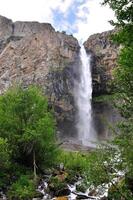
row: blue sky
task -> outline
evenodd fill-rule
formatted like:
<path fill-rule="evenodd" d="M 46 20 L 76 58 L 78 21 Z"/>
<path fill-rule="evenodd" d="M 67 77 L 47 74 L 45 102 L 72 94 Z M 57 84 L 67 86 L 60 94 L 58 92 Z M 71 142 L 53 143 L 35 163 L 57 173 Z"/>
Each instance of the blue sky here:
<path fill-rule="evenodd" d="M 80 40 L 85 40 L 92 34 L 112 29 L 113 28 L 108 22 L 109 20 L 114 19 L 114 14 L 112 10 L 107 7 L 101 5 L 102 0 L 0 0 L 0 15 L 6 16 L 14 21 L 31 21 L 48 22 L 52 24 L 56 30 L 62 31 L 66 31 L 68 34 L 72 34 Z"/>
<path fill-rule="evenodd" d="M 68 33 L 73 34 L 77 32 L 78 31 L 76 25 L 76 23 L 75 23 L 79 17 L 77 17 L 77 13 L 79 12 L 79 8 L 87 1 L 85 0 L 81 0 L 83 1 L 72 1 L 71 5 L 67 11 L 67 13 L 66 11 L 65 13 L 61 11 L 63 10 L 61 10 L 57 8 L 58 9 L 53 9 L 54 20 L 54 24 L 56 28 L 57 26 L 60 30 L 62 29 L 66 30 Z M 83 22 L 85 20 L 85 16 L 81 16 Z M 87 8 L 86 11 L 88 12 Z"/>

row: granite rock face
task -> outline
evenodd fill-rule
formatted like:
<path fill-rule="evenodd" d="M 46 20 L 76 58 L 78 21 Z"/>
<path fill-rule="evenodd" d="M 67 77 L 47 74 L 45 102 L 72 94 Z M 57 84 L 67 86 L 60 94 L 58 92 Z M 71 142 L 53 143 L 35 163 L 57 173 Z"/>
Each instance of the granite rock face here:
<path fill-rule="evenodd" d="M 72 121 L 74 116 L 73 95 L 73 82 L 76 75 L 75 70 L 77 63 L 79 51 L 80 48 L 77 40 L 72 36 L 67 35 L 63 33 L 57 32 L 54 29 L 51 25 L 46 23 L 30 22 L 16 22 L 14 23 L 10 20 L 4 17 L 0 16 L 0 93 L 2 93 L 13 84 L 22 84 L 26 87 L 31 84 L 35 84 L 39 85 L 43 88 L 44 92 L 48 97 L 50 105 L 54 105 L 56 112 L 57 116 L 57 120 L 62 120 L 66 119 Z"/>
<path fill-rule="evenodd" d="M 115 44 L 111 41 L 111 35 L 117 31 L 115 30 L 111 30 L 113 31 L 108 31 L 90 36 L 86 42 L 84 44 L 86 51 L 92 55 L 92 66 L 93 86 L 93 94 L 94 96 L 98 96 L 102 94 L 105 94 L 110 93 L 111 90 L 110 85 L 110 80 L 114 79 L 113 78 L 112 74 L 112 70 L 116 67 L 116 62 L 118 55 L 120 47 Z"/>

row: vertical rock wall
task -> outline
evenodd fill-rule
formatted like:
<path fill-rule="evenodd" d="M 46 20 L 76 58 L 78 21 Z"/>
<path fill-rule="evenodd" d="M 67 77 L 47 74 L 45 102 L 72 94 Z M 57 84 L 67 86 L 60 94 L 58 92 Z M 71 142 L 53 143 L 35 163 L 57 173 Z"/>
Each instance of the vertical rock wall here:
<path fill-rule="evenodd" d="M 35 84 L 40 85 L 43 89 L 49 100 L 49 104 L 55 108 L 57 120 L 60 124 L 62 131 L 64 127 L 61 123 L 72 124 L 74 117 L 75 108 L 74 107 L 73 91 L 74 79 L 76 75 L 76 66 L 77 68 L 79 50 L 80 48 L 77 40 L 72 36 L 67 35 L 63 33 L 57 32 L 55 30 L 51 25 L 47 23 L 29 22 L 17 22 L 13 23 L 10 19 L 0 16 L 0 93 L 2 93 L 8 89 L 11 85 L 16 84 L 22 84 L 26 87 L 31 84 Z"/>
<path fill-rule="evenodd" d="M 114 44 L 111 38 L 112 36 L 117 30 L 111 30 L 113 31 L 108 31 L 90 36 L 88 39 L 84 44 L 86 51 L 92 55 L 92 68 L 93 90 L 93 113 L 95 128 L 99 138 L 103 140 L 110 137 L 112 130 L 111 132 L 110 126 L 114 127 L 120 118 L 120 116 L 116 110 L 114 108 L 111 101 L 106 100 L 104 99 L 108 99 L 108 95 L 110 95 L 112 91 L 111 82 L 113 79 L 113 70 L 117 65 L 117 59 L 119 52 L 120 48 L 118 45 Z M 100 97 L 101 99 L 100 101 L 96 101 L 96 97 Z M 106 98 L 102 98 L 105 96 L 103 95 L 107 95 Z"/>

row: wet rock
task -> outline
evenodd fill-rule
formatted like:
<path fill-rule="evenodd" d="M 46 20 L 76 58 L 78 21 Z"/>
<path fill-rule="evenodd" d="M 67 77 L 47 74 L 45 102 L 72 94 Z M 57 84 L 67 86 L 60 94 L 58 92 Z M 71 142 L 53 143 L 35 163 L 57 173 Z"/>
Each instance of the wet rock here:
<path fill-rule="evenodd" d="M 86 188 L 85 184 L 78 184 L 80 185 L 76 185 L 76 190 L 84 193 L 86 191 L 87 187 Z"/>
<path fill-rule="evenodd" d="M 48 188 L 48 186 L 47 182 L 42 180 L 39 184 L 38 189 L 38 190 L 41 194 L 45 194 L 45 190 L 46 192 Z"/>
<path fill-rule="evenodd" d="M 43 172 L 44 176 L 43 174 L 44 177 L 49 176 L 52 174 L 52 169 L 45 169 Z"/>
<path fill-rule="evenodd" d="M 95 189 L 91 190 L 88 194 L 90 196 L 96 196 L 97 195 L 97 191 Z"/>
<path fill-rule="evenodd" d="M 68 173 L 67 177 L 66 178 L 67 183 L 71 185 L 74 185 L 77 181 L 78 183 L 78 181 L 80 177 L 80 176 L 76 171 L 75 173 L 72 169 L 72 172 L 71 169 Z"/>
<path fill-rule="evenodd" d="M 5 193 L 4 195 L 3 191 L 0 190 L 0 200 L 6 200 L 7 199 Z"/>
<path fill-rule="evenodd" d="M 64 188 L 60 190 L 56 191 L 55 196 L 60 196 L 58 197 L 62 196 L 66 196 L 70 195 L 71 191 L 66 187 L 67 188 Z"/>
<path fill-rule="evenodd" d="M 57 176 L 53 177 L 51 177 L 49 181 L 48 186 L 50 193 L 52 196 L 63 196 L 68 194 L 68 192 L 67 187 L 68 189 L 67 184 L 64 180 L 62 180 Z"/>
<path fill-rule="evenodd" d="M 108 200 L 108 198 L 104 196 L 105 197 L 101 197 L 100 200 Z"/>
<path fill-rule="evenodd" d="M 64 164 L 62 163 L 61 162 L 59 167 L 61 171 L 64 171 Z"/>
<path fill-rule="evenodd" d="M 88 199 L 90 197 L 83 193 L 74 193 L 77 195 L 76 199 L 82 199 L 80 200 L 84 199 Z"/>

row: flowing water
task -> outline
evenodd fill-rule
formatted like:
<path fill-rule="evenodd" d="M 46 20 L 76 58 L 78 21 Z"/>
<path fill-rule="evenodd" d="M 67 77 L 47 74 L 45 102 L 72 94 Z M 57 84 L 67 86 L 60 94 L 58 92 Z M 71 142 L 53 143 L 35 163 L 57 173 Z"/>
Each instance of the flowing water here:
<path fill-rule="evenodd" d="M 65 128 L 65 132 L 59 137 L 61 137 L 63 141 L 63 145 L 62 145 L 64 149 L 79 150 L 79 149 L 86 150 L 90 149 L 94 147 L 101 141 L 105 141 L 111 137 L 111 130 L 110 130 L 108 125 L 109 123 L 114 124 L 118 121 L 119 117 L 115 110 L 112 107 L 112 106 L 107 103 L 103 102 L 99 103 L 93 103 L 93 110 L 92 107 L 92 84 L 91 61 L 91 56 L 87 54 L 83 46 L 81 46 L 80 55 L 80 62 L 79 59 L 77 63 L 74 67 L 74 71 L 75 69 L 76 73 L 74 81 L 74 92 L 75 104 L 77 108 L 76 118 L 73 124 L 71 123 L 65 122 L 63 125 L 64 130 Z M 107 120 L 107 124 L 105 123 Z M 75 125 L 76 122 L 76 127 Z"/>
<path fill-rule="evenodd" d="M 87 146 L 94 146 L 96 141 L 96 133 L 93 126 L 92 113 L 92 108 L 91 104 L 92 96 L 92 81 L 91 70 L 90 61 L 91 57 L 88 55 L 87 54 L 83 45 L 82 45 L 80 53 L 81 66 L 80 67 L 80 80 L 77 84 L 76 82 L 75 100 L 77 105 L 78 113 L 78 121 L 77 126 L 78 134 L 78 138 L 82 143 L 82 145 Z"/>

